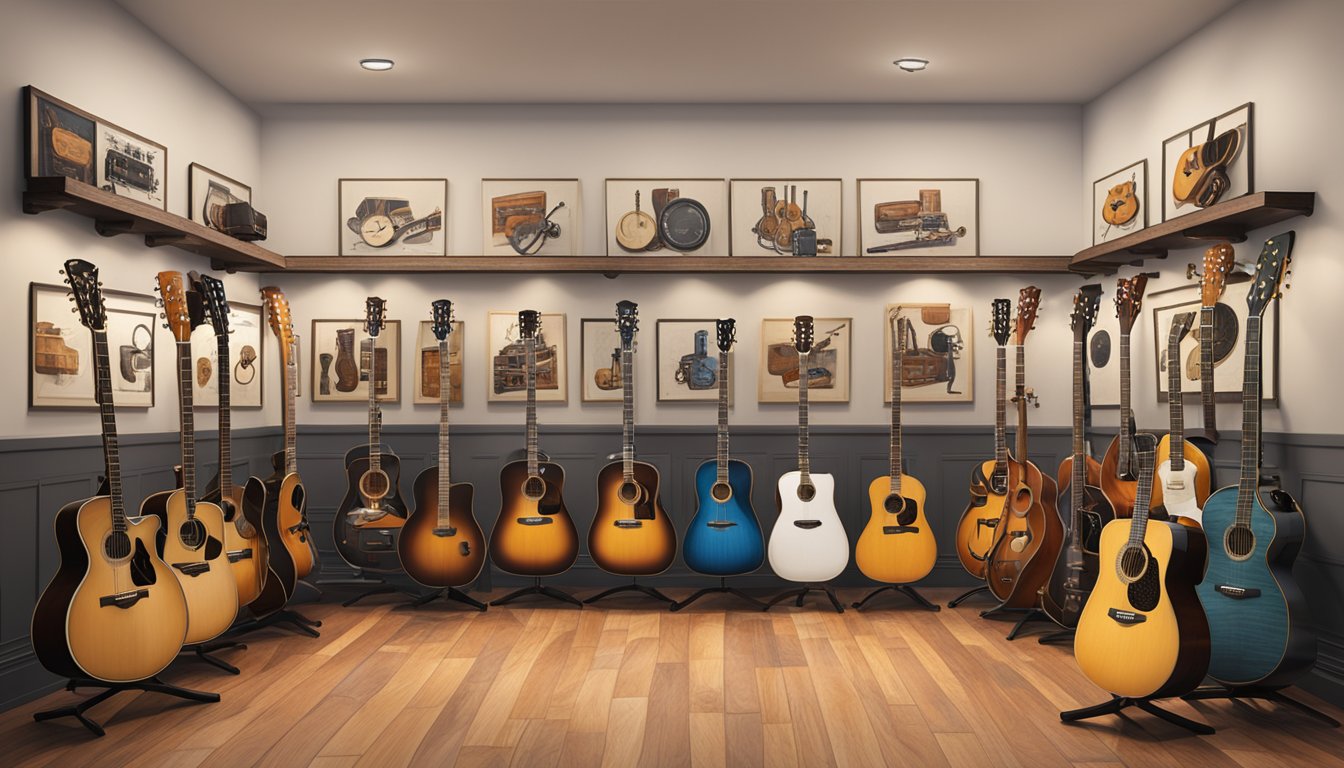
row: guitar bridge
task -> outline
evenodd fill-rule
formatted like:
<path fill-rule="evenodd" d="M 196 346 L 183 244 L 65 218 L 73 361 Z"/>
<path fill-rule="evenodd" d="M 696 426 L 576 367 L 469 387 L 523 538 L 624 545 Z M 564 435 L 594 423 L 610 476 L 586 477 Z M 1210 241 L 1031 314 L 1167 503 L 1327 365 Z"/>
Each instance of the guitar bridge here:
<path fill-rule="evenodd" d="M 149 594 L 149 589 L 140 589 L 116 594 L 104 596 L 100 598 L 100 607 L 115 607 L 123 609 L 127 609 L 136 604 L 139 600 L 148 598 Z"/>
<path fill-rule="evenodd" d="M 519 524 L 527 526 L 532 526 L 547 525 L 553 523 L 552 518 L 540 516 L 533 516 L 529 517 L 524 517 L 517 520 Z"/>
<path fill-rule="evenodd" d="M 234 563 L 253 558 L 253 550 L 249 548 L 238 550 L 231 550 L 227 552 L 227 557 L 229 563 Z"/>
<path fill-rule="evenodd" d="M 1144 614 L 1132 611 L 1111 608 L 1107 611 L 1110 618 L 1123 625 L 1133 625 L 1145 622 L 1147 617 Z"/>
<path fill-rule="evenodd" d="M 642 527 L 642 520 L 624 518 L 614 521 L 615 527 L 623 529 L 637 529 Z"/>
<path fill-rule="evenodd" d="M 894 525 L 890 526 L 883 526 L 883 535 L 890 535 L 910 533 L 918 533 L 920 529 L 918 526 L 909 526 Z"/>
<path fill-rule="evenodd" d="M 1257 588 L 1244 588 L 1227 585 L 1216 585 L 1214 590 L 1226 597 L 1236 600 L 1255 598 L 1261 596 L 1261 590 Z"/>
<path fill-rule="evenodd" d="M 793 524 L 797 527 L 808 530 L 814 529 L 820 527 L 822 523 L 820 520 L 796 520 Z"/>
<path fill-rule="evenodd" d="M 433 529 L 432 534 L 437 537 L 451 537 L 456 536 L 458 530 L 454 527 L 437 527 Z"/>
<path fill-rule="evenodd" d="M 1165 487 L 1170 490 L 1184 490 L 1186 486 L 1183 479 L 1179 479 L 1173 480 L 1167 482 Z"/>
<path fill-rule="evenodd" d="M 706 523 L 707 527 L 720 530 L 727 529 L 736 526 L 737 523 L 730 521 L 722 521 L 714 520 Z"/>
<path fill-rule="evenodd" d="M 197 562 L 173 563 L 172 566 L 183 574 L 191 577 L 195 577 L 210 571 L 210 566 L 209 562 L 199 561 Z"/>

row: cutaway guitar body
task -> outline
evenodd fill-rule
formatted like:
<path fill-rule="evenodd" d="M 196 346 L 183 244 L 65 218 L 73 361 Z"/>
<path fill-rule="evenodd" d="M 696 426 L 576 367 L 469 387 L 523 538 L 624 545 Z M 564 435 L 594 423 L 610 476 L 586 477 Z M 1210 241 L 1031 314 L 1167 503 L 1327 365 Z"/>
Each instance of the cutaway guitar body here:
<path fill-rule="evenodd" d="M 937 546 L 925 513 L 927 493 L 921 482 L 907 475 L 901 475 L 899 495 L 893 495 L 890 476 L 883 475 L 873 480 L 869 485 L 870 518 L 857 542 L 855 556 L 858 567 L 869 579 L 890 584 L 909 584 L 924 578 L 932 570 L 937 554 Z"/>
<path fill-rule="evenodd" d="M 1054 508 L 1058 489 L 1053 478 L 1042 474 L 1034 464 L 1012 460 L 1009 466 L 1009 482 L 1014 491 L 1009 497 L 999 524 L 998 536 L 988 558 L 986 581 L 991 593 L 1008 608 L 1032 608 L 1036 603 L 1039 590 L 1049 577 L 1056 557 L 1063 542 L 1063 525 Z"/>
<path fill-rule="evenodd" d="M 500 474 L 502 506 L 490 539 L 490 555 L 494 564 L 506 572 L 529 577 L 554 576 L 565 572 L 575 563 L 579 552 L 577 531 L 563 500 L 564 473 L 560 465 L 550 462 L 539 462 L 537 476 L 529 480 L 528 461 L 520 460 L 505 465 Z"/>
<path fill-rule="evenodd" d="M 656 575 L 666 570 L 674 560 L 677 546 L 676 531 L 662 506 L 660 496 L 660 476 L 655 466 L 641 461 L 632 462 L 634 489 L 629 488 L 624 478 L 625 462 L 615 461 L 608 464 L 600 471 L 597 481 L 598 509 L 589 533 L 588 542 L 589 553 L 597 566 L 610 573 L 628 576 Z"/>
<path fill-rule="evenodd" d="M 1049 579 L 1041 595 L 1041 609 L 1055 622 L 1066 628 L 1076 627 L 1084 607 L 1095 585 L 1100 568 L 1099 559 L 1101 532 L 1115 517 L 1114 511 L 1105 495 L 1096 484 L 1100 475 L 1100 464 L 1094 459 L 1087 456 L 1085 474 L 1087 481 L 1082 490 L 1082 504 L 1076 516 L 1072 508 L 1074 496 L 1072 485 L 1074 457 L 1070 456 L 1062 462 L 1059 471 L 1057 506 L 1062 519 L 1074 522 L 1065 533 L 1066 540 L 1057 557 Z M 1078 524 L 1076 531 L 1071 527 Z"/>
<path fill-rule="evenodd" d="M 970 501 L 959 520 L 956 532 L 956 552 L 960 563 L 969 574 L 978 579 L 985 580 L 988 555 L 997 537 L 997 529 L 1007 497 L 1006 492 L 996 492 L 994 487 L 1000 483 L 1006 486 L 1006 478 L 996 482 L 993 478 L 994 472 L 999 463 L 995 460 L 987 460 L 973 470 L 970 485 Z"/>
<path fill-rule="evenodd" d="M 287 550 L 294 565 L 295 579 L 302 579 L 311 573 L 316 561 L 315 550 L 306 516 L 306 491 L 298 472 L 284 473 L 285 459 L 284 452 L 279 452 L 272 459 L 277 465 L 277 471 L 267 482 L 267 501 L 275 506 L 275 517 L 283 547 Z"/>
<path fill-rule="evenodd" d="M 1160 441 L 1157 453 L 1156 486 L 1161 487 L 1161 502 L 1168 514 L 1179 522 L 1201 526 L 1202 508 L 1210 494 L 1211 478 L 1211 468 L 1206 455 L 1189 440 L 1183 440 L 1184 467 L 1178 472 L 1173 470 L 1171 464 L 1171 435 L 1166 435 Z"/>
<path fill-rule="evenodd" d="M 232 571 L 237 589 L 239 608 L 248 605 L 261 595 L 268 573 L 268 549 L 262 530 L 252 522 L 242 509 L 246 501 L 243 488 L 235 485 L 230 487 L 228 494 L 221 497 L 218 491 L 218 477 L 207 488 L 204 499 L 216 503 L 224 515 L 224 545 L 226 557 Z M 252 515 L 252 519 L 260 519 L 259 511 Z"/>
<path fill-rule="evenodd" d="M 447 525 L 440 525 L 440 495 L 438 467 L 430 467 L 419 474 L 414 485 L 415 510 L 406 520 L 398 540 L 398 552 L 401 563 L 407 574 L 418 583 L 431 588 L 458 587 L 472 582 L 478 577 L 485 563 L 486 548 L 484 535 L 474 516 L 473 507 L 474 487 L 468 483 L 452 483 L 447 490 L 448 506 Z"/>

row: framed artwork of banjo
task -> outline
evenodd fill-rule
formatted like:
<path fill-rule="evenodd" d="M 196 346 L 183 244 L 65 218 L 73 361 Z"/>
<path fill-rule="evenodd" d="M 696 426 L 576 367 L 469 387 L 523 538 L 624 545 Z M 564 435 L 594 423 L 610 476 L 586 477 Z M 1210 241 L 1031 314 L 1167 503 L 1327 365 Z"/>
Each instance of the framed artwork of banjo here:
<path fill-rule="evenodd" d="M 339 179 L 339 255 L 344 256 L 446 256 L 445 219 L 448 183 L 446 179 L 361 179 Z"/>
<path fill-rule="evenodd" d="M 729 239 L 727 184 L 724 179 L 606 179 L 606 195 L 607 255 L 674 255 L 727 256 Z"/>

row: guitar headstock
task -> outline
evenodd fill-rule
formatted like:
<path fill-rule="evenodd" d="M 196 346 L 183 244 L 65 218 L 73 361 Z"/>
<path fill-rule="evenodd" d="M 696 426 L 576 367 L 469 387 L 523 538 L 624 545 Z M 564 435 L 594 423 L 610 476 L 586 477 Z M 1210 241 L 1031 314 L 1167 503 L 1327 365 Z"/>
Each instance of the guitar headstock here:
<path fill-rule="evenodd" d="M 366 298 L 366 308 L 364 326 L 364 331 L 371 337 L 376 338 L 380 333 L 385 323 L 386 300 L 375 296 L 371 296 Z"/>
<path fill-rule="evenodd" d="M 999 298 L 993 300 L 991 313 L 992 319 L 991 332 L 998 346 L 1005 346 L 1010 338 L 1011 330 L 1011 319 L 1012 305 L 1010 299 Z"/>
<path fill-rule="evenodd" d="M 1178 345 L 1190 332 L 1194 324 L 1195 312 L 1183 312 L 1173 316 L 1167 344 L 1170 346 Z"/>
<path fill-rule="evenodd" d="M 735 319 L 731 318 L 721 319 L 716 322 L 717 338 L 717 345 L 719 350 L 724 353 L 728 353 L 735 342 L 735 336 L 736 330 L 735 323 Z"/>
<path fill-rule="evenodd" d="M 1216 305 L 1224 290 L 1227 279 L 1235 264 L 1235 254 L 1231 243 L 1216 243 L 1207 249 L 1203 258 L 1203 266 L 1200 284 L 1201 292 L 1201 304 L 1205 307 L 1212 307 Z"/>
<path fill-rule="evenodd" d="M 453 318 L 452 302 L 443 298 L 432 302 L 431 307 L 432 320 L 431 325 L 432 331 L 437 340 L 442 341 L 452 332 Z"/>
<path fill-rule="evenodd" d="M 198 295 L 204 311 L 205 317 L 211 325 L 217 337 L 225 337 L 230 333 L 229 324 L 230 309 L 226 297 L 222 281 L 209 275 L 202 275 L 194 271 L 187 274 L 194 291 Z"/>
<path fill-rule="evenodd" d="M 1148 278 L 1148 274 L 1139 274 L 1129 278 L 1122 278 L 1117 281 L 1117 293 L 1115 302 L 1121 333 L 1129 333 L 1140 316 L 1143 295 Z"/>
<path fill-rule="evenodd" d="M 1289 266 L 1296 232 L 1291 230 L 1267 239 L 1257 260 L 1255 273 L 1247 299 L 1249 313 L 1254 316 L 1262 316 L 1269 303 L 1282 296 L 1282 290 L 1287 288 L 1286 278 L 1290 271 Z"/>
<path fill-rule="evenodd" d="M 273 333 L 277 338 L 281 351 L 282 363 L 288 363 L 295 351 L 295 338 L 290 307 L 283 291 L 277 287 L 270 286 L 261 289 L 261 295 L 267 310 L 268 322 Z"/>
<path fill-rule="evenodd" d="M 105 330 L 107 318 L 103 300 L 97 267 L 90 262 L 79 259 L 71 259 L 66 261 L 61 272 L 64 276 L 64 282 L 70 286 L 69 297 L 75 305 L 75 311 L 80 315 L 81 323 L 92 331 Z"/>
<path fill-rule="evenodd" d="M 518 321 L 520 338 L 525 339 L 531 339 L 535 338 L 541 326 L 541 322 L 540 313 L 535 310 L 521 310 L 518 315 Z"/>
<path fill-rule="evenodd" d="M 1014 331 L 1016 342 L 1019 346 L 1024 345 L 1029 332 L 1033 329 L 1039 311 L 1040 288 L 1033 286 L 1028 286 L 1021 289 L 1018 302 L 1017 317 Z"/>
<path fill-rule="evenodd" d="M 794 323 L 793 340 L 795 350 L 801 354 L 808 354 L 812 349 L 814 337 L 814 317 L 807 315 L 800 315 L 795 317 Z"/>
<path fill-rule="evenodd" d="M 1074 307 L 1071 317 L 1071 328 L 1074 333 L 1075 341 L 1084 341 L 1098 318 L 1102 289 L 1100 284 L 1083 285 L 1074 298 Z"/>
<path fill-rule="evenodd" d="M 164 320 L 164 327 L 169 329 L 177 342 L 189 342 L 192 328 L 184 283 L 184 278 L 181 272 L 168 270 L 158 273 L 156 289 L 160 295 L 160 301 L 163 311 L 159 314 Z"/>
<path fill-rule="evenodd" d="M 627 346 L 631 345 L 638 327 L 638 309 L 636 303 L 628 300 L 623 300 L 617 303 L 616 323 L 622 345 Z"/>

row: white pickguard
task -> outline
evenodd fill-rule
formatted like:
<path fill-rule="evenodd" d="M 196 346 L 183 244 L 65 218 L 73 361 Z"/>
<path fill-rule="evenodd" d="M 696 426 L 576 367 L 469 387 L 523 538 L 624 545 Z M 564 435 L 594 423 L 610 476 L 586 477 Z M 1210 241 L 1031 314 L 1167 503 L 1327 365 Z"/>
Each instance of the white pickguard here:
<path fill-rule="evenodd" d="M 1163 504 L 1169 515 L 1187 518 L 1202 524 L 1202 512 L 1196 500 L 1196 467 L 1194 463 L 1187 460 L 1182 471 L 1178 473 L 1173 471 L 1169 460 L 1163 462 L 1156 470 L 1159 484 L 1162 486 Z"/>
<path fill-rule="evenodd" d="M 834 504 L 834 478 L 829 474 L 811 474 L 810 479 L 816 490 L 815 497 L 806 502 L 798 498 L 800 472 L 792 471 L 782 475 L 777 484 L 781 507 L 780 513 L 770 536 L 768 548 L 769 563 L 776 574 L 787 580 L 804 583 L 819 583 L 828 581 L 839 575 L 849 563 L 850 544 Z M 803 520 L 818 520 L 822 524 L 814 528 L 802 528 L 793 523 Z"/>

